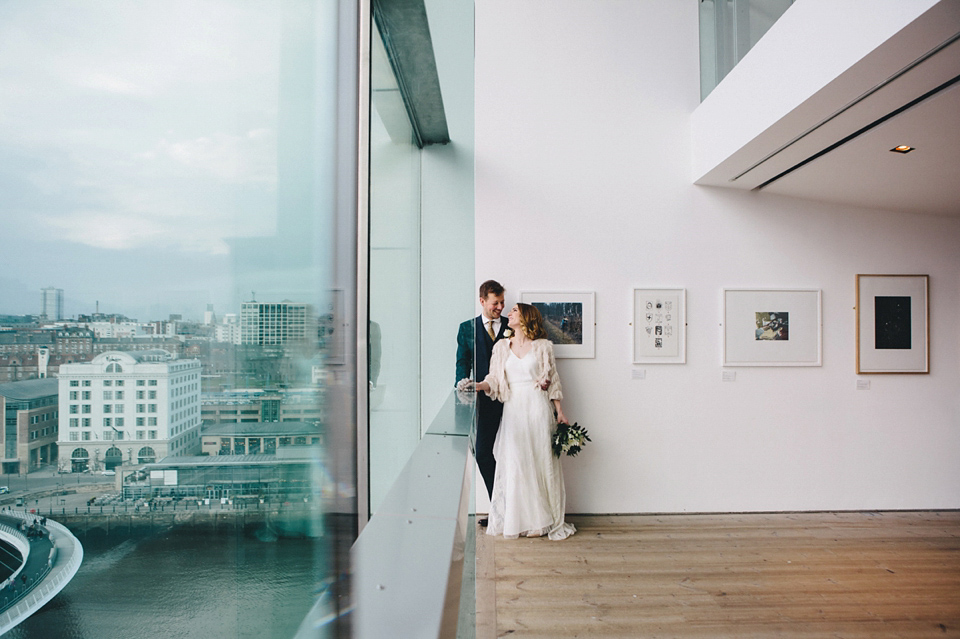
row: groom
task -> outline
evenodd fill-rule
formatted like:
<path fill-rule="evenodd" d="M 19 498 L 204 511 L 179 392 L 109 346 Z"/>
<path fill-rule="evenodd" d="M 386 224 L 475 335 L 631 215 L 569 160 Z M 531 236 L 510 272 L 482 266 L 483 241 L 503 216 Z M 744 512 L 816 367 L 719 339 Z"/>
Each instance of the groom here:
<path fill-rule="evenodd" d="M 504 287 L 494 280 L 488 280 L 481 285 L 479 291 L 482 314 L 460 324 L 457 340 L 458 345 L 456 367 L 457 381 L 468 378 L 473 374 L 473 379 L 478 382 L 483 380 L 488 373 L 491 354 L 495 342 L 503 337 L 507 323 L 501 316 L 504 306 Z M 492 499 L 492 494 L 496 463 L 493 454 L 493 446 L 499 428 L 503 404 L 489 398 L 485 393 L 477 393 L 477 430 L 475 446 L 475 458 L 489 495 Z"/>

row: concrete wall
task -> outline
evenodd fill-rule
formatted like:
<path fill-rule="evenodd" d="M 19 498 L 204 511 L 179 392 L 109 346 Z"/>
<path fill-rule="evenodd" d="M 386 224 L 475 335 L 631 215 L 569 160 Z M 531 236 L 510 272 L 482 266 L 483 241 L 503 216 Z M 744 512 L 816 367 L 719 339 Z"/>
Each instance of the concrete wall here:
<path fill-rule="evenodd" d="M 567 415 L 589 427 L 594 442 L 578 457 L 564 462 L 569 512 L 602 513 L 846 509 L 960 508 L 960 332 L 953 318 L 960 314 L 960 219 L 926 217 L 845 207 L 691 185 L 690 116 L 699 104 L 697 3 L 654 0 L 477 0 L 476 87 L 476 271 L 507 285 L 509 305 L 521 290 L 596 291 L 596 358 L 559 360 Z M 721 291 L 723 287 L 818 288 L 823 290 L 823 366 L 804 368 L 737 368 L 736 382 L 721 381 Z M 869 376 L 871 390 L 857 390 L 855 368 L 855 277 L 857 273 L 926 273 L 930 275 L 931 374 Z M 631 365 L 631 296 L 633 287 L 682 287 L 687 289 L 687 364 Z M 647 372 L 644 380 L 632 379 L 634 368 Z M 477 511 L 485 510 L 485 495 L 478 494 Z"/>

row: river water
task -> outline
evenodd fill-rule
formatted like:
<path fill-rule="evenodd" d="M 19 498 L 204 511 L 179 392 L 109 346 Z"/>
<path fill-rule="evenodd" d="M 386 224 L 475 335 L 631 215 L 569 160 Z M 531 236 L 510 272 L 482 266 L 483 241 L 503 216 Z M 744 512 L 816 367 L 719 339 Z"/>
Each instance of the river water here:
<path fill-rule="evenodd" d="M 100 531 L 78 536 L 84 547 L 84 561 L 76 576 L 55 599 L 7 634 L 4 639 L 147 639 L 291 638 L 313 603 L 329 561 L 328 536 L 317 539 L 289 538 L 261 538 L 236 526 L 214 532 L 179 527 L 162 532 L 106 535 Z"/>

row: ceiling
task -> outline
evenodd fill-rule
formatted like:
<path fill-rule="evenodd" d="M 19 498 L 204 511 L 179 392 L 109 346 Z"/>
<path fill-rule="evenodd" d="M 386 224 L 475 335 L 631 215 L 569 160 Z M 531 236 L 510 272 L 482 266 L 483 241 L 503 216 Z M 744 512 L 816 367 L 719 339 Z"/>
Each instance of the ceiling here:
<path fill-rule="evenodd" d="M 960 2 L 948 2 L 922 16 L 835 79 L 769 129 L 726 159 L 696 183 L 772 193 L 821 201 L 915 213 L 960 217 Z M 906 154 L 889 151 L 900 144 L 916 149 Z"/>

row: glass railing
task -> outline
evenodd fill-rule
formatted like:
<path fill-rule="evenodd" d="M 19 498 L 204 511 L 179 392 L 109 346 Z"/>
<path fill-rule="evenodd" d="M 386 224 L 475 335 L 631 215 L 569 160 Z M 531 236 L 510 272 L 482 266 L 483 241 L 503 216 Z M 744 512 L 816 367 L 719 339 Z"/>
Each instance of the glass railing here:
<path fill-rule="evenodd" d="M 409 637 L 456 637 L 470 639 L 475 635 L 469 612 L 461 616 L 462 603 L 468 610 L 475 597 L 471 567 L 475 562 L 475 542 L 471 543 L 469 516 L 474 469 L 470 451 L 470 435 L 474 420 L 472 399 L 452 393 L 381 501 L 376 513 L 367 524 L 353 548 L 352 563 L 354 569 L 355 637 L 383 637 L 403 635 Z"/>
<path fill-rule="evenodd" d="M 701 99 L 705 99 L 722 80 L 783 14 L 793 4 L 793 0 L 700 0 L 699 7 L 700 41 Z"/>

